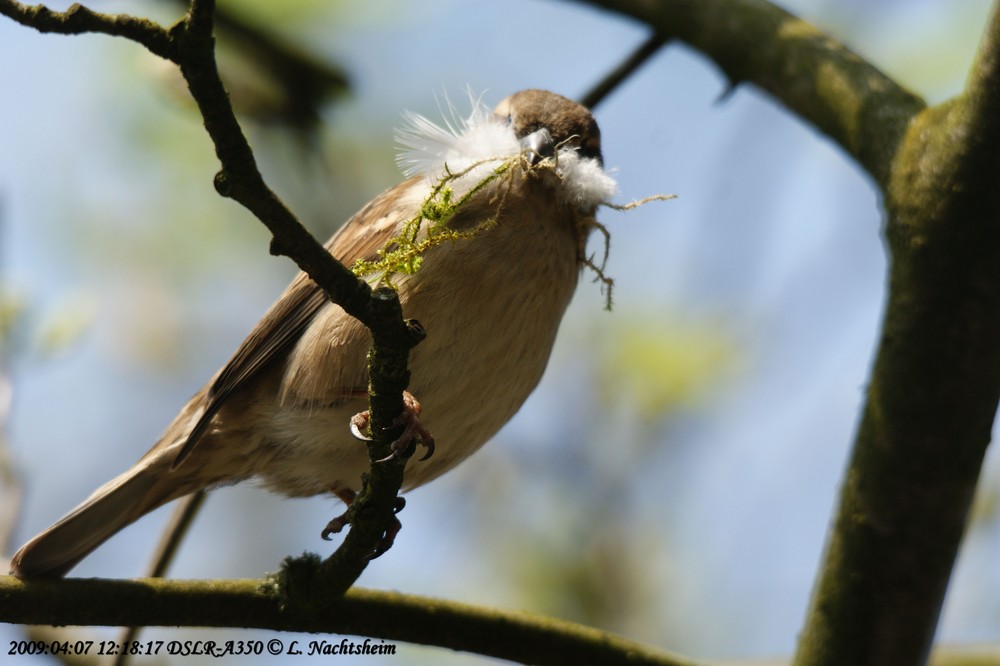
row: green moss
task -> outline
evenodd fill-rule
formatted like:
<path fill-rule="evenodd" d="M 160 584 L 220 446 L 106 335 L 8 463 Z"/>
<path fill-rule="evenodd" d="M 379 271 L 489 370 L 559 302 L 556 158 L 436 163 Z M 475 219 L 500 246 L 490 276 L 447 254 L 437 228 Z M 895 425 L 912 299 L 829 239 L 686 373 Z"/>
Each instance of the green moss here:
<path fill-rule="evenodd" d="M 417 214 L 403 225 L 399 233 L 389 239 L 378 253 L 378 259 L 374 261 L 358 260 L 351 269 L 358 276 L 376 275 L 375 283 L 387 285 L 395 289 L 393 277 L 399 274 L 413 275 L 419 270 L 424 253 L 431 248 L 445 242 L 471 238 L 496 225 L 503 201 L 498 202 L 495 214 L 470 229 L 460 230 L 450 228 L 448 224 L 465 204 L 491 183 L 502 177 L 513 173 L 512 167 L 521 160 L 521 156 L 512 156 L 491 170 L 464 194 L 456 198 L 453 183 L 484 163 L 479 161 L 462 171 L 454 173 L 446 169 L 420 207 Z M 420 231 L 426 221 L 426 235 L 420 239 Z"/>

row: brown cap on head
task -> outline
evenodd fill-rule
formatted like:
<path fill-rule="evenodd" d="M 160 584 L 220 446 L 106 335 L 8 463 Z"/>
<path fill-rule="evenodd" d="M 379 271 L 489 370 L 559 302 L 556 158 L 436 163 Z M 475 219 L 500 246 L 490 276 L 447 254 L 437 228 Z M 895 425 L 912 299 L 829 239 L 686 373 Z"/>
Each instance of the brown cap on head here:
<path fill-rule="evenodd" d="M 518 138 L 524 140 L 527 147 L 537 152 L 540 157 L 550 156 L 555 147 L 568 141 L 571 146 L 577 147 L 581 156 L 587 158 L 595 158 L 602 163 L 600 131 L 592 114 L 583 106 L 563 96 L 545 90 L 531 89 L 518 92 L 501 101 L 493 112 L 509 121 L 512 125 Z"/>

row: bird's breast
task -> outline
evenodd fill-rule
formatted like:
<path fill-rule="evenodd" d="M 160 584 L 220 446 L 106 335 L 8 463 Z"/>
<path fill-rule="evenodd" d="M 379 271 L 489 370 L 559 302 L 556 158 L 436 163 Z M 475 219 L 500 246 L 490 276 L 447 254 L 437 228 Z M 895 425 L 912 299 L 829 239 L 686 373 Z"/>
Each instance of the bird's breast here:
<path fill-rule="evenodd" d="M 538 383 L 546 367 L 561 320 L 578 281 L 581 225 L 576 211 L 562 203 L 547 183 L 531 180 L 508 192 L 495 224 L 473 238 L 440 245 L 428 252 L 418 273 L 401 284 L 400 291 L 405 316 L 418 319 L 427 331 L 427 338 L 410 353 L 411 391 L 423 405 L 423 419 L 438 443 L 436 454 L 428 461 L 408 465 L 407 486 L 418 485 L 442 473 L 475 451 L 511 418 Z M 480 216 L 495 214 L 495 209 L 483 208 Z"/>

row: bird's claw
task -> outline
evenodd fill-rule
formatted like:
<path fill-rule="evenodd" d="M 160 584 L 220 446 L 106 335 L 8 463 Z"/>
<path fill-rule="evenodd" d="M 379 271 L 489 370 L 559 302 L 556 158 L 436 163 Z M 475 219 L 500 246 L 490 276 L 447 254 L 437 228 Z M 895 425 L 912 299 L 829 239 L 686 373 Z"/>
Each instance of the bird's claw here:
<path fill-rule="evenodd" d="M 321 538 L 327 541 L 331 541 L 331 535 L 341 532 L 350 522 L 346 510 L 344 513 L 332 519 L 322 531 L 321 534 Z"/>
<path fill-rule="evenodd" d="M 341 532 L 344 527 L 350 524 L 349 507 L 353 502 L 356 496 L 355 491 L 349 489 L 333 490 L 333 492 L 348 508 L 342 514 L 332 519 L 322 531 L 321 536 L 324 540 L 331 541 L 331 535 Z"/>
<path fill-rule="evenodd" d="M 396 537 L 402 528 L 401 522 L 394 515 L 392 520 L 381 538 L 371 553 L 366 557 L 366 561 L 370 561 L 379 557 L 390 549 L 393 545 Z M 393 514 L 398 514 L 405 506 L 406 502 L 404 498 L 397 496 L 393 510 Z"/>
<path fill-rule="evenodd" d="M 425 461 L 433 455 L 435 448 L 434 436 L 422 424 L 419 417 L 422 407 L 413 395 L 404 390 L 403 395 L 403 410 L 392 423 L 392 427 L 404 425 L 404 430 L 397 439 L 390 444 L 390 454 L 375 462 L 384 463 L 401 458 L 415 443 L 419 443 L 426 448 L 426 453 L 418 460 Z M 370 412 L 366 410 L 352 417 L 350 424 L 351 433 L 357 439 L 367 442 L 377 441 L 363 434 L 370 426 Z"/>
<path fill-rule="evenodd" d="M 397 497 L 393 509 L 393 518 L 371 553 L 364 558 L 367 562 L 377 558 L 392 548 L 396 536 L 402 528 L 402 524 L 396 516 L 405 506 L 406 502 L 403 497 Z M 324 540 L 331 541 L 331 535 L 341 532 L 351 521 L 348 510 L 330 521 L 320 534 Z M 357 494 L 351 490 L 342 490 L 334 492 L 349 508 Z"/>
<path fill-rule="evenodd" d="M 365 557 L 366 562 L 376 559 L 392 548 L 396 536 L 402 528 L 401 522 L 394 516 L 385 532 L 371 553 Z"/>
<path fill-rule="evenodd" d="M 353 436 L 360 441 L 369 442 L 375 441 L 374 439 L 365 435 L 363 430 L 367 430 L 370 422 L 370 412 L 366 410 L 353 416 L 350 421 L 350 430 Z"/>

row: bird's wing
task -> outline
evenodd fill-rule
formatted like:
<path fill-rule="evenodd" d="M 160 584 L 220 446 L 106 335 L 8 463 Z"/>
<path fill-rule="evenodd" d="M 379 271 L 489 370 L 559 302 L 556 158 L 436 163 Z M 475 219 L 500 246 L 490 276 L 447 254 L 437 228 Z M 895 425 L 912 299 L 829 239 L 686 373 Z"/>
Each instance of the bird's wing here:
<path fill-rule="evenodd" d="M 175 469 L 191 453 L 228 397 L 251 382 L 265 366 L 284 355 L 301 336 L 320 310 L 329 302 L 325 293 L 306 273 L 300 272 L 254 328 L 216 378 L 208 391 L 205 409 L 174 460 Z M 418 189 L 422 178 L 417 175 L 384 192 L 366 205 L 336 232 L 326 244 L 328 251 L 344 265 L 350 266 L 360 259 L 372 260 L 396 231 L 399 222 L 413 213 L 413 190 Z"/>

